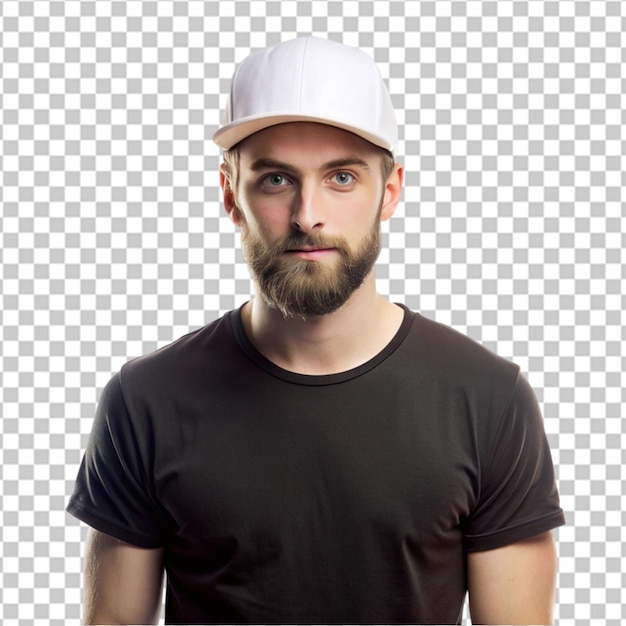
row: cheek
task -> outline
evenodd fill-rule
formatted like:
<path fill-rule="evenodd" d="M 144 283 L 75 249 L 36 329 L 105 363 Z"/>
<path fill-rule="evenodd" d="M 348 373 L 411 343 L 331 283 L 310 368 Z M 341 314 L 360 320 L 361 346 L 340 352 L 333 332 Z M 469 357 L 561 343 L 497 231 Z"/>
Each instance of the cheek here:
<path fill-rule="evenodd" d="M 289 222 L 285 225 L 276 218 L 276 214 L 269 211 L 266 212 L 252 211 L 246 206 L 238 208 L 241 218 L 239 224 L 243 232 L 263 241 L 267 244 L 273 243 L 289 235 Z"/>
<path fill-rule="evenodd" d="M 265 197 L 257 198 L 248 194 L 241 194 L 239 209 L 242 216 L 242 221 L 245 221 L 249 227 L 262 234 L 269 234 L 276 231 L 282 231 L 289 227 L 290 221 L 290 212 L 289 205 L 286 199 L 281 200 Z"/>
<path fill-rule="evenodd" d="M 329 218 L 329 223 L 332 222 L 333 230 L 338 230 L 348 233 L 352 233 L 357 237 L 369 233 L 374 225 L 379 225 L 380 221 L 380 203 L 372 203 L 373 194 L 361 197 L 347 198 L 336 207 Z"/>

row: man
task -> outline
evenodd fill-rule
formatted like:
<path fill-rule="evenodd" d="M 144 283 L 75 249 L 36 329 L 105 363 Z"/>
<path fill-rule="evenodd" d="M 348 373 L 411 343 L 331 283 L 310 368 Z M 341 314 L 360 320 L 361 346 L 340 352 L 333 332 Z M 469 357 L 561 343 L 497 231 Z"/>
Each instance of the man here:
<path fill-rule="evenodd" d="M 392 217 L 401 195 L 403 168 L 394 161 L 396 126 L 390 98 L 373 60 L 360 51 L 318 38 L 300 38 L 249 56 L 235 72 L 224 123 L 213 138 L 225 151 L 220 177 L 226 211 L 242 232 L 243 249 L 257 287 L 257 297 L 239 309 L 160 350 L 126 364 L 105 389 L 68 511 L 93 527 L 87 549 L 85 573 L 85 622 L 90 623 L 148 623 L 158 618 L 163 572 L 167 572 L 166 622 L 177 623 L 454 623 L 460 620 L 466 591 L 475 623 L 546 623 L 551 622 L 557 560 L 550 530 L 563 523 L 549 451 L 535 397 L 515 366 L 453 331 L 384 299 L 376 291 L 373 267 L 380 249 L 380 222 Z"/>

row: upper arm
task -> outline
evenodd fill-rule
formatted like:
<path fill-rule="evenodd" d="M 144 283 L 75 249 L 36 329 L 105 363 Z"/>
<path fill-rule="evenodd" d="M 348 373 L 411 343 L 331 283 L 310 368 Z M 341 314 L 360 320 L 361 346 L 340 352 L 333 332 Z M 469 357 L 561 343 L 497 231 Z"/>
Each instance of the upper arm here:
<path fill-rule="evenodd" d="M 86 548 L 84 580 L 84 624 L 146 624 L 157 623 L 160 611 L 163 576 L 163 548 L 147 549 L 128 544 L 106 534 L 90 529 Z"/>
<path fill-rule="evenodd" d="M 550 624 L 553 620 L 553 611 L 556 580 L 556 552 L 555 543 L 551 533 L 547 532 L 497 549 L 468 553 L 468 579 L 470 611 L 473 624 Z"/>

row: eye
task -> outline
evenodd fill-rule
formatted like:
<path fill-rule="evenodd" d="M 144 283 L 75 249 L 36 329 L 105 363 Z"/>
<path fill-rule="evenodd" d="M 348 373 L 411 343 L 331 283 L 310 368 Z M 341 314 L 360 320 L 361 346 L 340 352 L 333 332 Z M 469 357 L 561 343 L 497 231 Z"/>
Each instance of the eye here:
<path fill-rule="evenodd" d="M 334 175 L 333 180 L 341 186 L 347 186 L 354 182 L 355 178 L 351 173 L 347 172 L 339 172 Z"/>
<path fill-rule="evenodd" d="M 289 184 L 290 181 L 284 176 L 280 174 L 271 174 L 262 179 L 262 183 L 264 186 L 275 187 L 279 187 L 284 185 Z"/>

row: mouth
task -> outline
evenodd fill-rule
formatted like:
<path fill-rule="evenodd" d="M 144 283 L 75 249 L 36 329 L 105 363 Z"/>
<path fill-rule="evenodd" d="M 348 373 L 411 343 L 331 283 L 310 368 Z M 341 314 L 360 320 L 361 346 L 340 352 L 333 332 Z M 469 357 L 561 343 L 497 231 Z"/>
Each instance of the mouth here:
<path fill-rule="evenodd" d="M 286 254 L 292 255 L 301 258 L 309 260 L 316 260 L 322 258 L 327 255 L 330 254 L 336 250 L 335 248 L 325 248 L 305 247 L 294 249 L 287 250 Z"/>

